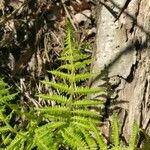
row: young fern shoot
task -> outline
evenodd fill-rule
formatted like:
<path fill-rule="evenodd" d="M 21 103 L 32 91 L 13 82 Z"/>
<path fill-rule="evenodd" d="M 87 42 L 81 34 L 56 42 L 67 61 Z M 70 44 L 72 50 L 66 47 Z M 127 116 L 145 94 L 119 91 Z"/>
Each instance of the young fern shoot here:
<path fill-rule="evenodd" d="M 56 91 L 57 89 L 60 93 L 52 94 L 39 94 L 39 97 L 45 100 L 51 101 L 55 102 L 55 105 L 36 109 L 42 114 L 43 118 L 49 120 L 49 124 L 51 127 L 51 122 L 54 126 L 54 129 L 52 131 L 55 137 L 60 140 L 58 145 L 67 145 L 73 149 L 97 149 L 97 143 L 92 134 L 93 130 L 89 124 L 90 122 L 96 129 L 100 124 L 100 112 L 92 111 L 89 109 L 92 107 L 100 107 L 103 105 L 103 101 L 96 99 L 91 99 L 87 98 L 89 94 L 94 94 L 98 92 L 104 92 L 104 89 L 99 87 L 97 88 L 90 88 L 87 86 L 83 86 L 83 82 L 90 78 L 94 76 L 92 73 L 86 72 L 83 71 L 86 66 L 90 64 L 91 60 L 89 55 L 82 52 L 80 48 L 73 35 L 72 28 L 68 22 L 66 30 L 65 47 L 59 59 L 64 63 L 56 70 L 48 71 L 56 78 L 56 82 L 52 81 L 42 81 L 42 83 L 50 87 Z M 61 126 L 57 126 L 58 123 Z"/>

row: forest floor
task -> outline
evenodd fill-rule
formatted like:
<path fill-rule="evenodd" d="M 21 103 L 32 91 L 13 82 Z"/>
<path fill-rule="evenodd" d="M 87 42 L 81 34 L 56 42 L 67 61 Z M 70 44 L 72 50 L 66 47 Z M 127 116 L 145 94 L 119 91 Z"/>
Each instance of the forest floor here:
<path fill-rule="evenodd" d="M 56 68 L 59 64 L 58 58 L 60 53 L 64 47 L 64 42 L 65 30 L 66 18 L 70 21 L 72 25 L 75 32 L 74 36 L 76 37 L 78 41 L 81 45 L 81 49 L 87 53 L 92 54 L 96 31 L 96 2 L 93 0 L 28 0 L 30 1 L 22 0 L 10 0 L 6 1 L 2 0 L 0 2 L 0 50 L 1 48 L 0 57 L 0 69 L 1 75 L 5 77 L 9 83 L 15 85 L 18 90 L 22 93 L 22 99 L 26 99 L 29 100 L 34 99 L 33 95 L 38 92 L 42 92 L 43 88 L 39 80 L 47 79 L 51 77 L 47 72 L 47 70 L 51 70 Z"/>

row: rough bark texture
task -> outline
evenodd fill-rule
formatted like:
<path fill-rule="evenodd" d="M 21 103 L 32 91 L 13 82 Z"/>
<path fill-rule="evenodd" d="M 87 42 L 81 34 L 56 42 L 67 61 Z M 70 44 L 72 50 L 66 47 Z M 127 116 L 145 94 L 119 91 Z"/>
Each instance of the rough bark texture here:
<path fill-rule="evenodd" d="M 97 32 L 96 43 L 96 48 L 95 52 L 93 56 L 93 62 L 92 71 L 100 74 L 102 70 L 106 69 L 108 72 L 109 83 L 114 91 L 113 95 L 111 97 L 111 102 L 115 101 L 124 103 L 115 105 L 121 107 L 120 111 L 118 111 L 120 116 L 120 120 L 122 124 L 122 132 L 127 139 L 130 134 L 131 127 L 135 119 L 140 125 L 140 127 L 150 132 L 150 125 L 149 127 L 150 119 L 150 41 L 149 35 L 150 31 L 150 0 L 131 0 L 127 7 L 118 19 L 117 17 L 123 8 L 127 0 L 117 0 L 113 1 L 109 1 L 101 1 L 99 5 L 98 12 Z M 101 80 L 95 80 L 96 82 L 93 81 L 92 86 L 98 83 L 101 84 Z"/>

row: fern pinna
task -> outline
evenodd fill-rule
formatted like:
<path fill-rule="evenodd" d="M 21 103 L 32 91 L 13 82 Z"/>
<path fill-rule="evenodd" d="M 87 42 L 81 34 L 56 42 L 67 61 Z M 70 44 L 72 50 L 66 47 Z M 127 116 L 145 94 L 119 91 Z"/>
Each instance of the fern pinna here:
<path fill-rule="evenodd" d="M 137 123 L 135 122 L 133 123 L 132 128 L 132 133 L 131 133 L 129 141 L 128 146 L 124 146 L 126 145 L 122 144 L 123 140 L 122 142 L 121 139 L 119 136 L 119 125 L 118 121 L 117 116 L 118 115 L 114 114 L 112 116 L 111 126 L 112 124 L 112 130 L 111 137 L 112 141 L 111 139 L 112 142 L 109 147 L 111 147 L 108 149 L 113 150 L 141 150 L 135 147 L 137 147 L 138 138 L 139 136 L 138 137 L 139 131 L 139 127 Z"/>
<path fill-rule="evenodd" d="M 6 144 L 10 142 L 10 138 L 8 137 L 10 137 L 12 132 L 14 133 L 17 131 L 10 125 L 10 121 L 14 112 L 10 109 L 10 104 L 13 99 L 14 99 L 17 94 L 16 93 L 12 94 L 10 94 L 10 88 L 0 77 L 0 148 L 4 147 L 5 145 Z"/>
<path fill-rule="evenodd" d="M 97 148 L 97 144 L 92 133 L 92 129 L 91 125 L 96 127 L 99 126 L 100 117 L 100 113 L 90 110 L 91 107 L 101 107 L 103 103 L 99 100 L 95 99 L 88 99 L 88 95 L 99 92 L 104 92 L 104 89 L 100 88 L 101 87 L 95 88 L 90 88 L 87 86 L 83 86 L 82 82 L 92 77 L 93 74 L 83 71 L 86 66 L 90 64 L 91 60 L 89 59 L 89 55 L 82 53 L 72 34 L 72 29 L 68 22 L 68 24 L 66 31 L 65 46 L 64 50 L 61 55 L 60 59 L 63 63 L 57 70 L 49 71 L 55 78 L 57 82 L 51 81 L 42 81 L 43 84 L 50 87 L 54 90 L 54 94 L 40 94 L 39 97 L 46 100 L 53 102 L 53 105 L 37 109 L 42 115 L 44 119 L 48 120 L 49 123 L 44 126 L 48 129 L 47 130 L 43 129 L 43 133 L 39 134 L 46 134 L 49 129 L 49 133 L 53 132 L 53 136 L 58 143 L 57 147 L 67 145 L 73 149 L 92 149 Z"/>

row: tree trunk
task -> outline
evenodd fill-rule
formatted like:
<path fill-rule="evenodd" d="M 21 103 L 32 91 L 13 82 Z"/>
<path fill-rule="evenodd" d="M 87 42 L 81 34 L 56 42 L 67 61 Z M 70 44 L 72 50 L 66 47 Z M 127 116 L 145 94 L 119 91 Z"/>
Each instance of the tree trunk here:
<path fill-rule="evenodd" d="M 108 82 L 113 90 L 113 93 L 110 98 L 110 103 L 119 102 L 115 105 L 115 109 L 120 108 L 118 112 L 120 117 L 121 127 L 123 135 L 127 138 L 130 134 L 132 125 L 135 119 L 138 122 L 141 128 L 147 130 L 150 134 L 150 69 L 150 7 L 150 0 L 131 0 L 128 5 L 127 0 L 115 0 L 105 1 L 103 2 L 101 1 L 98 5 L 98 11 L 97 15 L 98 19 L 97 26 L 96 49 L 93 55 L 93 62 L 92 71 L 100 74 L 103 70 L 107 70 L 108 74 L 109 82 Z M 96 79 L 92 81 L 92 85 L 102 84 L 100 79 Z M 123 7 L 126 6 L 124 11 Z M 120 16 L 120 11 L 122 13 Z"/>

